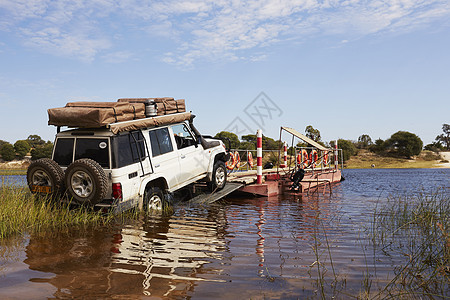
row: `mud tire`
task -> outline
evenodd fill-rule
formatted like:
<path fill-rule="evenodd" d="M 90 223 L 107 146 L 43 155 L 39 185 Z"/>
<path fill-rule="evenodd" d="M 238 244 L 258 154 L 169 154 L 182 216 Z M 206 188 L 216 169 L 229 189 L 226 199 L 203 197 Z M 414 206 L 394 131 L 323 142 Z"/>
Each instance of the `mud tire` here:
<path fill-rule="evenodd" d="M 166 194 L 160 187 L 156 186 L 153 186 L 148 188 L 145 192 L 144 197 L 144 210 L 147 212 L 164 212 L 168 208 L 172 206 L 172 204 L 168 199 L 168 198 Z"/>
<path fill-rule="evenodd" d="M 227 178 L 227 169 L 225 163 L 222 161 L 217 161 L 214 166 L 213 169 L 212 175 L 212 179 L 208 184 L 209 189 L 212 191 L 217 191 L 222 189 L 225 187 Z"/>
<path fill-rule="evenodd" d="M 29 166 L 27 170 L 27 183 L 31 193 L 41 197 L 49 197 L 53 200 L 59 199 L 59 197 L 63 194 L 64 190 L 64 173 L 57 163 L 51 159 L 47 158 L 42 158 L 32 162 Z M 45 192 L 39 187 L 50 187 L 51 190 L 50 193 Z"/>
<path fill-rule="evenodd" d="M 65 183 L 69 197 L 71 197 L 76 203 L 83 204 L 89 204 L 94 205 L 101 201 L 105 198 L 108 191 L 108 179 L 102 167 L 95 160 L 85 158 L 77 160 L 70 164 L 65 173 Z"/>

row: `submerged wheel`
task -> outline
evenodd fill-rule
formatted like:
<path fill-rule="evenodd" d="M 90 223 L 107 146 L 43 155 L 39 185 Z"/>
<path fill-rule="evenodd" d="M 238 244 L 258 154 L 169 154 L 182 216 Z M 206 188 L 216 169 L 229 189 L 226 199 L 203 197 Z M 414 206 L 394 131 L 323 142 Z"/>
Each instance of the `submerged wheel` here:
<path fill-rule="evenodd" d="M 226 184 L 227 174 L 227 169 L 224 162 L 220 161 L 219 161 L 215 163 L 213 170 L 212 176 L 212 180 L 213 181 L 209 182 L 209 186 L 212 191 L 216 190 L 220 190 L 224 188 Z"/>
<path fill-rule="evenodd" d="M 160 187 L 156 186 L 152 186 L 145 191 L 144 198 L 144 209 L 147 211 L 162 211 L 171 206 L 171 204 L 168 200 L 165 194 L 165 193 Z"/>
<path fill-rule="evenodd" d="M 79 159 L 70 164 L 66 171 L 65 182 L 69 194 L 77 203 L 84 204 L 96 204 L 105 198 L 108 190 L 108 182 L 106 174 L 100 165 L 92 159 Z"/>
<path fill-rule="evenodd" d="M 37 195 L 50 197 L 54 199 L 58 198 L 64 191 L 64 173 L 57 163 L 51 159 L 47 158 L 43 158 L 32 162 L 27 170 L 27 182 L 31 192 Z"/>

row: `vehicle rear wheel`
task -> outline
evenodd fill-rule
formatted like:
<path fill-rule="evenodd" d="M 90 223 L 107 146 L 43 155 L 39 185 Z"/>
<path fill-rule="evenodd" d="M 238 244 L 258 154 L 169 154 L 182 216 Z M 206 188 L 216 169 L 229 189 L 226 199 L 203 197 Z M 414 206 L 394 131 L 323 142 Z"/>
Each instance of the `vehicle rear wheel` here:
<path fill-rule="evenodd" d="M 108 182 L 106 174 L 100 165 L 92 159 L 79 159 L 70 164 L 66 171 L 65 182 L 69 195 L 73 197 L 74 201 L 81 204 L 90 204 L 94 205 L 104 199 L 108 190 Z"/>
<path fill-rule="evenodd" d="M 31 192 L 39 196 L 44 196 L 49 197 L 54 200 L 58 198 L 62 194 L 64 190 L 64 173 L 57 163 L 51 159 L 47 158 L 43 158 L 32 162 L 27 170 L 27 182 Z"/>
<path fill-rule="evenodd" d="M 169 201 L 168 201 L 166 193 L 159 187 L 157 186 L 153 186 L 149 188 L 145 191 L 144 198 L 144 209 L 147 211 L 154 211 L 161 212 L 165 210 L 173 204 Z"/>
<path fill-rule="evenodd" d="M 227 172 L 225 164 L 223 161 L 219 161 L 215 163 L 213 170 L 212 176 L 212 180 L 213 181 L 209 182 L 209 186 L 212 191 L 216 190 L 220 190 L 224 188 L 226 184 L 227 176 Z"/>

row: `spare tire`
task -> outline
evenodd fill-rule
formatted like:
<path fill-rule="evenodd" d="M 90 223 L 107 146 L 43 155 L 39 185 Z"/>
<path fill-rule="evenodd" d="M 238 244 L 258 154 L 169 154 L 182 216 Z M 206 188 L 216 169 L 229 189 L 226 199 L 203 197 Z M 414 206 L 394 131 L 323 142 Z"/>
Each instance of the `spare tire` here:
<path fill-rule="evenodd" d="M 64 189 L 64 173 L 57 163 L 53 160 L 48 158 L 42 158 L 32 162 L 29 166 L 27 170 L 27 182 L 31 192 L 39 196 L 44 196 L 49 197 L 52 199 L 56 199 L 63 193 Z"/>
<path fill-rule="evenodd" d="M 95 160 L 85 158 L 77 160 L 70 164 L 65 173 L 65 182 L 67 191 L 74 201 L 81 204 L 90 204 L 94 205 L 104 199 L 108 190 L 108 179 L 102 167 Z"/>

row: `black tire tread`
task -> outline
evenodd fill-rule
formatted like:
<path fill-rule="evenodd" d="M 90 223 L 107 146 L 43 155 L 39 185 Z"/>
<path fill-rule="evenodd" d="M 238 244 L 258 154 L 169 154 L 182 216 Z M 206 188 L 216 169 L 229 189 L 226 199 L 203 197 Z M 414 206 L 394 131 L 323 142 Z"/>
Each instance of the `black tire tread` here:
<path fill-rule="evenodd" d="M 45 170 L 52 179 L 54 185 L 54 189 L 50 197 L 55 198 L 64 193 L 64 172 L 58 164 L 53 160 L 49 158 L 42 158 L 36 160 L 31 163 L 27 169 L 27 183 L 31 191 L 32 180 L 32 176 L 37 167 Z M 31 192 L 35 194 L 39 194 L 40 193 Z"/>
<path fill-rule="evenodd" d="M 93 205 L 99 202 L 105 198 L 108 191 L 108 180 L 106 175 L 104 171 L 100 165 L 95 161 L 91 159 L 86 158 L 82 158 L 77 160 L 70 164 L 66 170 L 65 177 L 65 182 L 69 195 L 72 196 L 75 201 L 81 204 L 85 204 L 88 202 Z M 71 187 L 70 177 L 74 168 L 80 168 L 93 175 L 94 185 L 94 190 L 92 193 L 92 195 L 84 200 L 79 198 L 73 191 Z"/>

